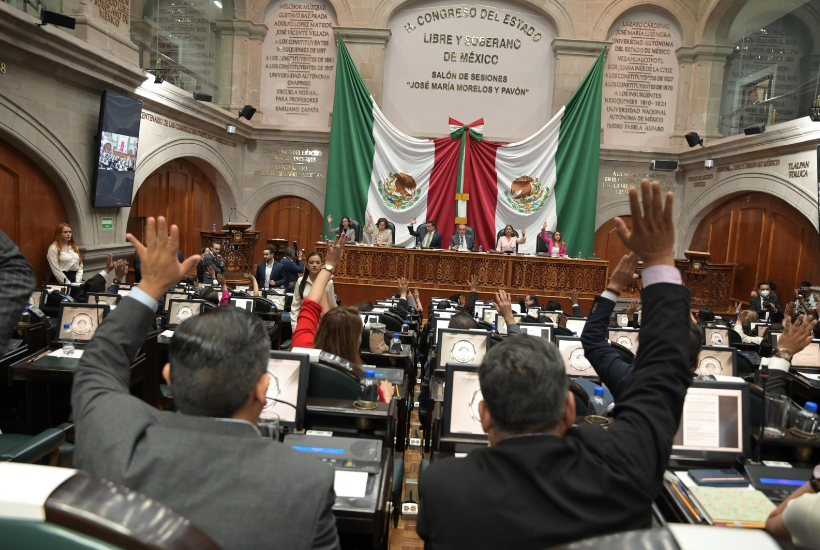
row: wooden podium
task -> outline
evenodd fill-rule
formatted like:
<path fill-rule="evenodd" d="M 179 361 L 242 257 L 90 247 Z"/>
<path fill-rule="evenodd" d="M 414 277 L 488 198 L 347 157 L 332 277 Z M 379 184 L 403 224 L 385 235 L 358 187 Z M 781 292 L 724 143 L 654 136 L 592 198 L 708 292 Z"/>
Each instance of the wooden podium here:
<path fill-rule="evenodd" d="M 221 254 L 224 260 L 226 269 L 224 274 L 227 282 L 231 284 L 243 284 L 247 282 L 244 273 L 248 272 L 254 275 L 256 266 L 255 249 L 256 242 L 259 236 L 259 232 L 249 230 L 252 224 L 248 222 L 229 222 L 223 226 L 224 231 L 200 231 L 201 247 L 209 247 L 213 241 L 221 244 L 222 248 Z"/>
<path fill-rule="evenodd" d="M 686 250 L 684 253 L 686 260 L 679 259 L 675 261 L 681 273 L 683 282 L 692 292 L 691 304 L 693 308 L 704 307 L 709 307 L 717 314 L 729 314 L 734 313 L 731 298 L 733 287 L 733 279 L 735 264 L 710 264 L 711 253 L 707 252 Z"/>

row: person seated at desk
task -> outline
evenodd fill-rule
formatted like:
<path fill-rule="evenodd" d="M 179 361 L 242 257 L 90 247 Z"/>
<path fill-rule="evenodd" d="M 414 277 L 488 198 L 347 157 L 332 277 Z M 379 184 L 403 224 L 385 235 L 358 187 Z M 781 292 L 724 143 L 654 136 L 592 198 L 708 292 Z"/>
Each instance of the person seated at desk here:
<path fill-rule="evenodd" d="M 108 254 L 106 261 L 106 266 L 103 270 L 86 281 L 81 285 L 79 293 L 76 300 L 81 303 L 87 302 L 88 297 L 88 293 L 106 293 L 117 294 L 119 285 L 125 278 L 128 272 L 128 263 L 121 259 L 114 262 L 113 258 L 113 254 Z M 111 282 L 109 285 L 109 280 L 112 276 Z"/>
<path fill-rule="evenodd" d="M 337 307 L 330 309 L 326 289 L 334 269 L 342 259 L 346 238 L 340 234 L 327 249 L 324 263 L 313 282 L 309 293 L 302 303 L 296 327 L 292 333 L 291 348 L 310 348 L 322 350 L 345 359 L 358 368 L 357 374 L 364 378 L 364 372 L 361 368 L 363 362 L 359 353 L 362 339 L 363 324 L 357 309 L 346 307 Z M 393 395 L 393 386 L 384 379 L 378 386 L 380 401 L 390 402 Z M 405 285 L 402 298 L 405 298 L 407 289 Z"/>
<path fill-rule="evenodd" d="M 505 225 L 504 234 L 498 240 L 496 248 L 497 252 L 509 252 L 516 253 L 518 245 L 526 243 L 526 228 L 522 228 L 521 233 L 521 237 L 514 236 L 514 228 L 510 225 Z"/>
<path fill-rule="evenodd" d="M 322 269 L 323 263 L 321 255 L 315 251 L 308 255 L 307 260 L 308 273 L 297 279 L 290 314 L 292 330 L 296 329 L 299 314 L 304 298 L 310 291 L 317 277 Z M 326 286 L 326 298 L 329 310 L 337 306 L 333 281 L 329 280 Z"/>
<path fill-rule="evenodd" d="M 567 257 L 566 248 L 566 244 L 562 239 L 562 234 L 559 230 L 554 231 L 551 237 L 547 237 L 546 233 L 547 227 L 547 222 L 544 222 L 541 232 L 541 238 L 546 244 L 548 253 L 553 257 L 560 257 L 564 258 Z"/>
<path fill-rule="evenodd" d="M 750 323 L 759 321 L 756 312 L 748 310 L 743 310 L 738 315 L 737 321 L 733 328 L 733 329 L 741 338 L 742 343 L 749 343 L 758 345 L 763 341 L 762 337 L 748 335 L 745 328 L 750 325 Z"/>
<path fill-rule="evenodd" d="M 335 502 L 333 472 L 317 461 L 303 459 L 277 442 L 263 441 L 255 424 L 267 401 L 270 340 L 261 319 L 239 308 L 219 308 L 181 322 L 170 344 L 169 359 L 162 372 L 172 391 L 177 412 L 160 411 L 129 394 L 130 365 L 154 324 L 158 298 L 192 268 L 199 257 L 193 255 L 180 264 L 176 256 L 179 229 L 173 224 L 169 229 L 165 219 L 148 217 L 145 231 L 147 248 L 131 234 L 126 235 L 143 261 L 143 280 L 97 330 L 81 358 L 73 381 L 72 403 L 76 432 L 75 465 L 93 475 L 129 487 L 174 509 L 198 526 L 223 549 L 311 548 L 338 549 L 339 543 L 332 508 Z"/>
<path fill-rule="evenodd" d="M 820 550 L 820 472 L 816 466 L 812 479 L 792 494 L 772 512 L 766 522 L 766 531 L 776 538 L 788 540 L 797 547 L 812 550 Z"/>
<path fill-rule="evenodd" d="M 0 358 L 5 354 L 8 342 L 35 286 L 35 275 L 31 265 L 16 245 L 4 232 L 0 229 Z"/>
<path fill-rule="evenodd" d="M 451 239 L 449 248 L 450 250 L 465 251 L 475 251 L 475 242 L 472 235 L 467 234 L 466 229 L 466 225 L 460 224 L 457 230 L 457 234 L 452 236 Z"/>
<path fill-rule="evenodd" d="M 672 253 L 674 238 L 672 194 L 668 193 L 665 208 L 661 206 L 660 183 L 641 182 L 644 209 L 642 213 L 635 190 L 630 190 L 633 225 L 631 232 L 619 218 L 618 231 L 624 243 L 644 261 L 643 290 L 646 320 L 641 350 L 634 375 L 614 413 L 616 420 L 606 431 L 586 423 L 575 427 L 575 401 L 569 389 L 564 363 L 556 346 L 529 334 L 508 339 L 489 350 L 480 367 L 479 379 L 484 401 L 479 404 L 480 420 L 492 446 L 472 451 L 465 457 L 434 461 L 419 479 L 420 509 L 416 531 L 433 548 L 493 548 L 540 549 L 588 537 L 634 529 L 648 528 L 652 521 L 652 503 L 661 491 L 663 479 L 691 377 L 686 360 L 688 349 L 686 318 L 691 292 L 683 286 Z"/>
<path fill-rule="evenodd" d="M 376 227 L 372 227 L 373 217 L 370 216 L 364 230 L 371 238 L 371 243 L 376 246 L 392 246 L 392 230 L 388 228 L 388 222 L 386 218 L 380 218 L 377 223 Z"/>
<path fill-rule="evenodd" d="M 411 224 L 408 228 L 408 232 L 417 239 L 417 243 L 419 247 L 429 249 L 440 249 L 442 244 L 442 235 L 436 230 L 436 222 L 433 220 L 428 220 L 425 225 L 419 227 L 417 231 L 415 228 L 416 220 L 415 216 L 411 220 Z"/>
<path fill-rule="evenodd" d="M 329 232 L 339 235 L 343 235 L 346 239 L 346 243 L 355 244 L 356 240 L 356 234 L 355 229 L 352 228 L 350 224 L 350 220 L 347 216 L 343 216 L 339 227 L 333 228 L 332 225 L 332 216 L 328 215 L 327 219 L 328 223 Z"/>
<path fill-rule="evenodd" d="M 226 305 L 230 303 L 230 292 L 228 289 L 227 283 L 223 274 L 216 272 L 214 266 L 208 266 L 208 271 L 211 278 L 219 283 L 221 288 L 221 294 L 217 294 L 211 285 L 209 289 L 214 292 L 203 292 L 202 297 L 205 300 L 220 306 Z"/>

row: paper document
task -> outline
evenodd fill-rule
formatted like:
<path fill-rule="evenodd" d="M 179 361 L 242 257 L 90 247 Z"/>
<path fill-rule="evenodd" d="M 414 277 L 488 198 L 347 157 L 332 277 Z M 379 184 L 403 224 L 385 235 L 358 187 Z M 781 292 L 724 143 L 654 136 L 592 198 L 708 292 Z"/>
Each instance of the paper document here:
<path fill-rule="evenodd" d="M 683 444 L 688 447 L 719 447 L 719 397 L 715 395 L 689 394 L 686 399 L 683 414 Z"/>
<path fill-rule="evenodd" d="M 66 355 L 63 349 L 58 349 L 48 354 L 49 356 L 54 357 L 66 357 L 79 359 L 83 354 L 84 350 L 76 349 L 70 355 Z"/>
<path fill-rule="evenodd" d="M 164 330 L 160 335 L 160 336 L 167 337 L 173 337 L 174 333 L 174 331 L 172 330 Z"/>
<path fill-rule="evenodd" d="M 361 498 L 366 496 L 368 473 L 366 472 L 335 470 L 334 489 L 337 497 L 346 497 Z"/>

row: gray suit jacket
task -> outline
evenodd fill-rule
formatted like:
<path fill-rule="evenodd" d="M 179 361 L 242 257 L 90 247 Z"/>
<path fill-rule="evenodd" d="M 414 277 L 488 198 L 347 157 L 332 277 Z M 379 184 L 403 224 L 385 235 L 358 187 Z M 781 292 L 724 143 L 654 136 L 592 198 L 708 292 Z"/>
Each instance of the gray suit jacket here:
<path fill-rule="evenodd" d="M 27 304 L 35 284 L 34 273 L 31 265 L 15 244 L 4 232 L 0 231 L 0 358 L 5 353 L 9 338 Z"/>
<path fill-rule="evenodd" d="M 465 235 L 465 240 L 467 247 L 468 251 L 475 251 L 475 243 L 473 238 L 470 234 Z M 449 248 L 454 248 L 452 247 L 458 248 L 460 245 L 460 237 L 457 233 L 451 237 Z"/>
<path fill-rule="evenodd" d="M 213 267 L 215 272 L 217 275 L 225 272 L 225 264 L 218 261 L 213 252 L 209 252 L 202 260 L 203 270 L 203 281 L 207 284 L 213 283 L 214 281 L 211 277 L 208 271 L 208 267 Z"/>
<path fill-rule="evenodd" d="M 161 412 L 129 394 L 130 365 L 154 321 L 154 312 L 133 298 L 125 298 L 120 305 L 103 323 L 86 349 L 74 378 L 72 401 L 76 430 L 75 465 L 93 475 L 121 484 L 162 502 L 189 519 L 224 549 L 336 549 L 339 544 L 332 507 L 335 501 L 332 470 L 283 446 L 261 439 L 255 427 L 246 422 L 190 416 L 181 413 Z"/>

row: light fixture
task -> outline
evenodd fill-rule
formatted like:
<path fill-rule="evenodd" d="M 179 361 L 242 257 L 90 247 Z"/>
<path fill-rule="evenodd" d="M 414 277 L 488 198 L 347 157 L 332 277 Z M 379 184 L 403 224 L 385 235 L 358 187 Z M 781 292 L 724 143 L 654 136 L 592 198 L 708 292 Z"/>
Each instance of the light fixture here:
<path fill-rule="evenodd" d="M 218 8 L 222 9 L 222 3 L 217 0 L 213 0 L 213 2 Z"/>
<path fill-rule="evenodd" d="M 162 84 L 164 81 L 164 77 L 162 73 L 163 72 L 156 71 L 155 74 L 154 84 Z"/>
<path fill-rule="evenodd" d="M 208 94 L 202 92 L 198 92 L 197 91 L 193 92 L 193 98 L 198 101 L 209 102 L 213 101 L 212 100 L 212 96 Z"/>
<path fill-rule="evenodd" d="M 234 135 L 236 132 L 236 128 L 234 125 L 228 124 L 226 126 L 226 132 L 230 135 Z"/>
<path fill-rule="evenodd" d="M 239 113 L 239 119 L 244 118 L 250 121 L 257 109 L 249 105 L 245 105 Z"/>
<path fill-rule="evenodd" d="M 744 128 L 743 132 L 746 135 L 753 135 L 760 134 L 765 132 L 766 126 L 765 124 L 757 124 Z"/>
<path fill-rule="evenodd" d="M 74 30 L 76 21 L 75 18 L 64 15 L 59 13 L 41 9 L 40 14 L 41 22 L 38 26 L 44 26 L 49 24 Z"/>
<path fill-rule="evenodd" d="M 713 168 L 714 166 L 714 160 L 712 159 L 707 159 L 704 163 L 704 165 L 705 169 L 709 170 Z"/>
<path fill-rule="evenodd" d="M 698 133 L 694 132 L 690 132 L 684 136 L 689 146 L 690 147 L 694 147 L 697 145 L 703 146 L 703 140 Z"/>

